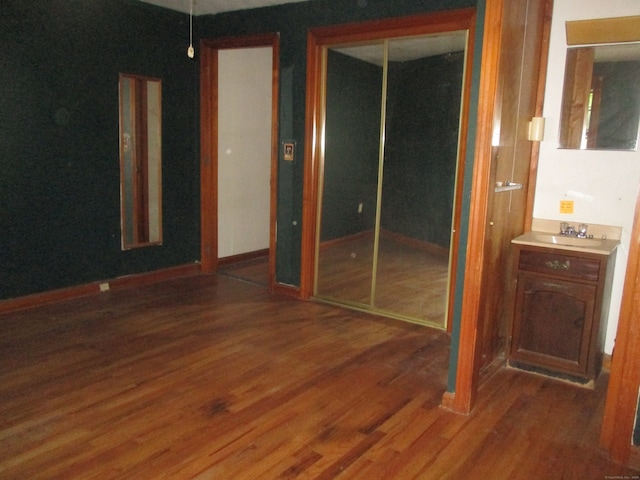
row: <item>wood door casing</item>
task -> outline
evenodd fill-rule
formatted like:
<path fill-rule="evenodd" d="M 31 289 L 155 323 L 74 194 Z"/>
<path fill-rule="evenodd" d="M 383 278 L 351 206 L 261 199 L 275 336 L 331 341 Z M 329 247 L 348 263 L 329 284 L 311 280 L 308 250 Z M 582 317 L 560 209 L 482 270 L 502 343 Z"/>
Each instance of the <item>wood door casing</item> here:
<path fill-rule="evenodd" d="M 278 138 L 279 65 L 279 35 L 275 33 L 240 37 L 202 40 L 200 46 L 201 64 L 200 77 L 201 131 L 200 135 L 201 163 L 201 272 L 210 273 L 216 270 L 218 261 L 218 186 L 217 182 L 218 148 L 218 100 L 217 96 L 218 58 L 218 50 L 267 46 L 272 47 L 272 106 L 271 149 L 270 202 L 269 265 L 269 287 L 272 292 L 275 288 L 275 247 L 277 204 L 277 172 L 279 145 Z"/>
<path fill-rule="evenodd" d="M 600 439 L 600 446 L 607 451 L 613 461 L 640 469 L 640 448 L 631 444 L 631 440 L 637 412 L 638 398 L 638 391 L 640 387 L 640 310 L 640 194 L 637 198 L 625 279 L 615 346 L 612 358 L 611 369 Z"/>

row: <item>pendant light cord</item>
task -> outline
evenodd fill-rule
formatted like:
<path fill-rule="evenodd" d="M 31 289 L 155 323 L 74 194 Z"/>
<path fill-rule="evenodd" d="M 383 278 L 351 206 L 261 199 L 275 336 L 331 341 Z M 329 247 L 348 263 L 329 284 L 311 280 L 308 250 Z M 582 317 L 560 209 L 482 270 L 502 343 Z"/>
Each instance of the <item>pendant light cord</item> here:
<path fill-rule="evenodd" d="M 189 32 L 189 37 L 190 41 L 187 53 L 189 58 L 194 58 L 193 37 L 193 8 L 194 0 L 190 0 L 190 16 L 189 23 L 190 21 Z"/>

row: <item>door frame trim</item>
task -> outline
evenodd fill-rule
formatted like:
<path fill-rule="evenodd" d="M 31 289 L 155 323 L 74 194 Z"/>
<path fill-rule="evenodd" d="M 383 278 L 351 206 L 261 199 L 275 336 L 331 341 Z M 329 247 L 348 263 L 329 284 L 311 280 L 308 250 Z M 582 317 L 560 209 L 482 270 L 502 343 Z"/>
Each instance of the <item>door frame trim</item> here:
<path fill-rule="evenodd" d="M 259 47 L 272 47 L 272 111 L 271 134 L 270 209 L 269 258 L 269 290 L 273 292 L 275 284 L 275 272 L 277 201 L 277 174 L 279 147 L 278 128 L 279 84 L 279 49 L 280 39 L 278 33 L 264 34 L 214 39 L 203 39 L 200 43 L 200 129 L 201 245 L 201 272 L 212 273 L 216 271 L 218 264 L 218 137 L 218 50 Z"/>

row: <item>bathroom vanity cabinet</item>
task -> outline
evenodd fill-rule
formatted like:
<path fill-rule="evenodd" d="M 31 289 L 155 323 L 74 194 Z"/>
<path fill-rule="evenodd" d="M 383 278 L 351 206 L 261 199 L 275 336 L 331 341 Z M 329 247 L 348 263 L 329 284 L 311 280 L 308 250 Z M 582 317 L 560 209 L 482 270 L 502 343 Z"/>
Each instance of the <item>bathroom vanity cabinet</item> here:
<path fill-rule="evenodd" d="M 599 375 L 602 365 L 604 341 L 608 308 L 615 260 L 615 250 L 602 254 L 578 249 L 560 249 L 552 247 L 513 243 L 514 265 L 513 314 L 507 348 L 508 359 L 511 366 L 564 378 L 583 383 L 588 383 Z"/>

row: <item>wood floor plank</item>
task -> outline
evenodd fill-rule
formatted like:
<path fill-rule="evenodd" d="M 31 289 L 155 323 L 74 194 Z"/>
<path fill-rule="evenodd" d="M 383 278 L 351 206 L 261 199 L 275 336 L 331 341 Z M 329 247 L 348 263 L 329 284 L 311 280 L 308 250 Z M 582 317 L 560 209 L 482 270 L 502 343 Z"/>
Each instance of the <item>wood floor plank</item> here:
<path fill-rule="evenodd" d="M 516 370 L 499 370 L 482 389 L 474 413 L 462 417 L 439 408 L 439 400 L 446 387 L 449 350 L 449 335 L 439 330 L 326 305 L 272 295 L 263 287 L 221 276 L 193 276 L 0 315 L 0 479 L 268 479 L 436 479 L 453 478 L 521 479 L 600 478 L 638 473 L 606 461 L 597 446 L 607 380 L 603 374 L 592 391 Z"/>

